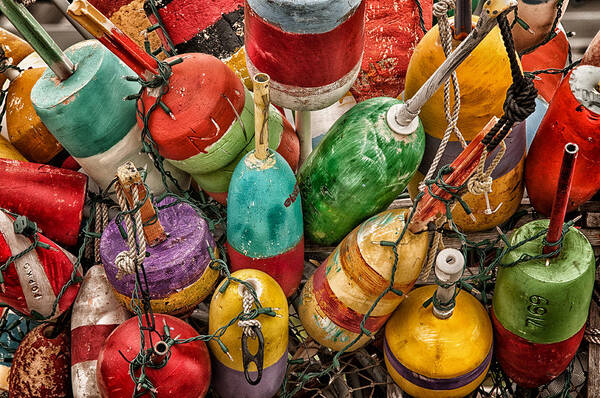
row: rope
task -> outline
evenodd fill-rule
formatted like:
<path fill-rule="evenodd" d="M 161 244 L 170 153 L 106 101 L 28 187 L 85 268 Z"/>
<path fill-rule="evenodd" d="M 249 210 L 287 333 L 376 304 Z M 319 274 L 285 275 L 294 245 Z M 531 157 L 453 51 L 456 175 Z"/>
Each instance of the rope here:
<path fill-rule="evenodd" d="M 600 345 L 600 330 L 595 328 L 586 328 L 584 336 L 586 341 L 589 343 L 593 344 Z"/>
<path fill-rule="evenodd" d="M 255 302 L 255 298 L 247 287 L 245 286 L 242 287 L 243 293 L 243 313 L 245 317 L 249 317 L 253 313 L 253 309 Z M 253 327 L 261 328 L 261 323 L 256 319 L 240 319 L 238 322 L 238 326 L 242 328 L 244 335 L 254 338 L 256 336 Z"/>
<path fill-rule="evenodd" d="M 424 34 L 427 33 L 427 30 L 425 26 L 424 15 L 422 6 L 419 0 L 415 0 L 416 5 L 418 10 L 419 18 L 419 25 L 421 29 Z"/>
<path fill-rule="evenodd" d="M 428 280 L 430 274 L 433 269 L 437 254 L 439 249 L 444 249 L 443 236 L 441 232 L 435 230 L 435 232 L 432 244 L 428 253 L 428 260 L 419 277 L 420 280 L 424 281 Z"/>
<path fill-rule="evenodd" d="M 125 215 L 125 222 L 127 230 L 127 241 L 129 249 L 118 254 L 115 261 L 115 265 L 119 270 L 116 277 L 120 279 L 125 275 L 133 274 L 138 266 L 142 264 L 145 258 L 146 250 L 146 241 L 143 235 L 143 224 L 140 209 L 130 214 Z M 116 184 L 115 187 L 119 205 L 124 212 L 129 210 L 129 206 L 122 188 L 120 184 Z M 134 184 L 132 192 L 134 208 L 139 206 L 139 187 Z"/>
<path fill-rule="evenodd" d="M 94 239 L 94 258 L 96 264 L 101 264 L 100 247 L 101 235 L 108 224 L 109 220 L 108 213 L 108 207 L 106 203 L 98 202 L 96 204 L 95 231 L 99 236 Z"/>
<path fill-rule="evenodd" d="M 502 140 L 500 149 L 489 167 L 485 171 L 485 163 L 487 159 L 488 153 L 486 149 L 484 149 L 481 156 L 475 173 L 468 182 L 467 188 L 470 193 L 474 195 L 485 195 L 487 209 L 485 210 L 485 214 L 492 214 L 496 212 L 502 204 L 501 202 L 495 211 L 491 209 L 488 194 L 492 192 L 493 180 L 491 176 L 494 171 L 502 159 L 506 152 L 506 144 Z"/>

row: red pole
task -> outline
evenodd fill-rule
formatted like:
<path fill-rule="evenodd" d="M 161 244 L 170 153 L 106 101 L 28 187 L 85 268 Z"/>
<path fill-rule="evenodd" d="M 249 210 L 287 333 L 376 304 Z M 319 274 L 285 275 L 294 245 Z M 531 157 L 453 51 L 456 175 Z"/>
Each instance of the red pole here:
<path fill-rule="evenodd" d="M 569 143 L 565 145 L 563 158 L 560 171 L 557 190 L 553 203 L 549 228 L 547 236 L 547 242 L 553 243 L 558 242 L 561 236 L 565 216 L 574 176 L 575 164 L 578 155 L 579 147 L 574 143 Z M 557 249 L 557 245 L 546 245 L 543 249 L 543 254 L 549 254 L 553 252 Z"/>

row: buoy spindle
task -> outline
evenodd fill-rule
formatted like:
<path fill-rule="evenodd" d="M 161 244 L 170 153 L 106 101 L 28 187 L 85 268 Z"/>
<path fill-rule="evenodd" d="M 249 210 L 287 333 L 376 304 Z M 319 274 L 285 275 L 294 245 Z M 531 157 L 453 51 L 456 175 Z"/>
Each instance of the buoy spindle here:
<path fill-rule="evenodd" d="M 456 290 L 456 284 L 459 280 L 463 272 L 465 261 L 461 251 L 450 248 L 441 251 L 436 258 L 435 274 L 440 283 L 435 294 L 437 301 L 434 301 L 433 310 L 433 314 L 440 319 L 448 319 L 452 314 L 454 310 L 454 306 L 443 308 L 454 299 Z"/>
<path fill-rule="evenodd" d="M 262 73 L 258 73 L 253 77 L 254 91 L 255 119 L 255 155 L 258 160 L 266 160 L 268 156 L 269 146 L 268 137 L 269 133 L 268 128 L 269 115 L 270 97 L 270 78 L 268 74 Z"/>
<path fill-rule="evenodd" d="M 165 342 L 161 340 L 161 341 L 156 342 L 153 348 L 153 352 L 150 359 L 154 365 L 158 365 L 162 364 L 169 351 L 169 345 Z"/>
<path fill-rule="evenodd" d="M 559 241 L 562 233 L 564 221 L 574 177 L 575 165 L 580 147 L 574 143 L 568 143 L 565 147 L 559 177 L 557 189 L 553 203 L 549 227 L 546 240 L 549 244 L 544 246 L 543 251 L 544 254 L 549 254 L 557 250 L 558 245 L 551 244 Z"/>
<path fill-rule="evenodd" d="M 0 0 L 0 10 L 24 37 L 49 67 L 62 82 L 74 73 L 75 68 L 72 62 L 62 51 L 49 35 L 23 5 L 13 0 Z"/>
<path fill-rule="evenodd" d="M 456 5 L 455 15 L 454 38 L 458 40 L 462 40 L 467 37 L 472 30 L 472 0 L 457 0 Z"/>

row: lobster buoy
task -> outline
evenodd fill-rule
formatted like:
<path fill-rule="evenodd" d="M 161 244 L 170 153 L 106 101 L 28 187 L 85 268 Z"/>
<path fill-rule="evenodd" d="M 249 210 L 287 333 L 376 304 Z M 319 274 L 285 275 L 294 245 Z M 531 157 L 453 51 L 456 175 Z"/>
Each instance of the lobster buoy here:
<path fill-rule="evenodd" d="M 518 0 L 517 15 L 529 25 L 528 31 L 518 23 L 515 23 L 512 30 L 516 52 L 521 53 L 538 45 L 549 35 L 554 22 L 557 16 L 558 11 L 559 0 Z M 563 0 L 561 3 L 560 17 L 564 16 L 567 8 L 569 4 L 569 0 Z"/>
<path fill-rule="evenodd" d="M 87 177 L 80 173 L 51 166 L 0 158 L 0 186 L 4 187 L 0 192 L 0 207 L 27 217 L 38 224 L 44 235 L 62 245 L 70 247 L 77 244 L 82 221 L 86 195 Z"/>
<path fill-rule="evenodd" d="M 14 219 L 3 211 L 0 211 L 0 264 L 4 264 L 10 257 L 24 252 L 32 243 L 32 238 L 25 236 L 29 234 L 36 234 L 42 244 L 12 262 L 4 273 L 3 289 L 0 295 L 2 302 L 30 317 L 56 318 L 69 308 L 74 301 L 80 286 L 80 282 L 71 282 L 56 304 L 60 292 L 71 280 L 74 274 L 75 257 L 39 233 L 35 232 L 34 225 L 29 224 L 28 220 L 21 218 Z M 15 232 L 15 226 L 19 227 L 20 233 Z M 80 274 L 79 269 L 75 276 Z"/>
<path fill-rule="evenodd" d="M 311 154 L 298 172 L 298 182 L 303 203 L 305 233 L 310 240 L 322 245 L 334 245 L 338 243 L 358 225 L 366 219 L 384 210 L 403 192 L 422 159 L 425 148 L 425 140 L 422 126 L 416 118 L 411 130 L 397 132 L 390 127 L 388 117 L 401 102 L 396 99 L 381 97 L 364 101 L 356 105 L 338 119 L 315 150 Z"/>
<path fill-rule="evenodd" d="M 456 283 L 461 277 L 464 267 L 464 259 L 460 251 L 453 249 L 445 249 L 438 254 L 435 271 L 437 278 L 444 286 L 427 286 L 416 289 L 400 305 L 386 325 L 384 341 L 384 353 L 386 366 L 393 380 L 400 386 L 402 390 L 415 397 L 433 397 L 456 398 L 465 397 L 475 390 L 483 381 L 491 364 L 493 351 L 493 332 L 492 325 L 486 310 L 479 301 L 467 292 L 461 291 L 456 294 Z M 433 305 L 425 307 L 424 304 L 434 296 Z"/>
<path fill-rule="evenodd" d="M 3 28 L 0 28 L 0 44 L 10 64 L 15 65 L 19 64 L 23 59 L 34 51 L 32 47 L 24 40 Z M 6 76 L 0 73 L 0 86 L 2 86 L 6 80 Z"/>
<path fill-rule="evenodd" d="M 344 114 L 354 106 L 356 105 L 357 101 L 351 93 L 349 93 L 330 106 L 321 110 L 311 112 L 311 125 L 312 147 L 316 148 L 321 141 L 322 141 L 326 134 L 335 122 Z"/>
<path fill-rule="evenodd" d="M 160 339 L 152 348 L 156 359 L 159 363 L 163 361 L 166 354 L 168 359 L 165 365 L 157 368 L 149 366 L 145 368 L 146 376 L 155 388 L 154 396 L 158 398 L 177 397 L 188 398 L 201 398 L 205 397 L 209 387 L 211 372 L 210 358 L 206 344 L 202 341 L 195 341 L 183 344 L 177 344 L 170 346 Z M 98 385 L 102 398 L 131 398 L 137 390 L 129 372 L 130 364 L 125 358 L 134 358 L 140 351 L 140 341 L 141 333 L 138 316 L 128 320 L 116 328 L 107 338 L 99 354 L 96 374 Z M 168 315 L 154 314 L 154 322 L 160 334 L 167 327 L 171 338 L 186 339 L 197 337 L 198 333 L 187 323 L 177 318 Z M 142 327 L 149 327 L 146 317 L 141 316 Z M 145 341 L 151 341 L 150 333 L 144 329 Z M 156 334 L 152 334 L 156 342 Z"/>
<path fill-rule="evenodd" d="M 6 325 L 12 325 L 12 327 L 6 327 L 0 335 L 0 392 L 9 392 L 9 375 L 12 361 L 20 343 L 31 329 L 39 325 L 38 323 L 25 317 L 20 316 L 7 308 L 2 308 L 0 317 L 6 322 Z"/>
<path fill-rule="evenodd" d="M 591 65 L 600 67 L 600 30 L 592 40 L 587 49 L 581 61 L 580 65 Z"/>
<path fill-rule="evenodd" d="M 7 140 L 2 136 L 0 136 L 0 158 L 11 159 L 22 161 L 27 161 L 23 155 L 19 153 L 17 149 Z"/>
<path fill-rule="evenodd" d="M 70 396 L 69 368 L 70 350 L 69 334 L 65 329 L 56 335 L 56 326 L 51 324 L 44 324 L 37 327 L 27 334 L 19 346 L 13 360 L 9 376 L 9 391 L 10 397 L 19 398 L 66 398 Z"/>
<path fill-rule="evenodd" d="M 420 19 L 418 6 L 422 8 L 423 21 L 427 29 L 431 29 L 433 0 L 420 1 L 419 6 L 413 0 L 365 0 L 366 5 L 365 26 L 365 46 L 361 69 L 357 79 L 352 87 L 351 92 L 359 102 L 370 98 L 384 96 L 397 98 L 404 89 L 404 82 L 410 58 L 417 44 L 425 34 L 420 26 Z"/>
<path fill-rule="evenodd" d="M 129 315 L 123 306 L 116 298 L 108 281 L 102 265 L 95 265 L 89 269 L 84 278 L 78 295 L 73 306 L 73 311 L 71 319 L 71 377 L 72 389 L 74 398 L 100 398 L 96 378 L 96 372 L 98 356 L 106 338 L 110 335 L 113 330 L 128 319 Z"/>
<path fill-rule="evenodd" d="M 366 221 L 349 234 L 337 247 L 306 283 L 302 292 L 298 313 L 303 326 L 308 334 L 319 343 L 333 350 L 338 351 L 350 344 L 361 331 L 360 325 L 365 315 L 390 283 L 394 261 L 393 248 L 380 245 L 380 241 L 396 241 L 406 226 L 405 220 L 408 215 L 407 210 L 388 210 Z M 426 233 L 416 235 L 407 230 L 403 238 L 403 243 L 398 246 L 398 262 L 394 279 L 394 288 L 406 293 L 411 290 L 419 275 L 427 255 L 428 237 Z M 390 292 L 380 301 L 365 322 L 365 327 L 374 334 L 382 328 L 392 313 L 405 297 Z M 369 336 L 363 335 L 348 351 L 356 350 L 371 341 Z"/>
<path fill-rule="evenodd" d="M 512 80 L 509 62 L 498 26 L 491 31 L 456 70 L 460 88 L 461 106 L 458 127 L 467 142 L 471 141 L 486 125 L 493 116 L 502 116 L 505 96 Z M 507 146 L 505 155 L 493 174 L 492 192 L 488 194 L 489 205 L 484 195 L 474 195 L 469 192 L 463 198 L 477 220 L 475 221 L 465 214 L 461 206 L 456 206 L 453 215 L 454 222 L 464 231 L 472 232 L 490 229 L 508 220 L 516 211 L 520 205 L 524 189 L 522 182 L 526 145 L 525 124 L 513 130 L 505 142 Z M 426 143 L 425 154 L 417 172 L 409 186 L 409 192 L 413 198 L 417 195 L 419 186 L 433 162 L 447 126 L 444 108 L 444 96 L 443 89 L 439 89 L 423 107 L 420 114 L 426 134 Z M 406 80 L 405 98 L 411 98 L 446 58 L 441 45 L 439 27 L 436 26 L 427 33 L 417 46 L 409 64 Z M 455 135 L 452 135 L 438 167 L 451 163 L 461 152 L 463 148 Z M 498 151 L 487 156 L 489 165 Z M 478 17 L 472 17 L 473 25 L 478 21 Z M 455 49 L 458 41 L 454 40 L 453 45 Z"/>
<path fill-rule="evenodd" d="M 251 285 L 262 307 L 271 309 L 275 315 L 261 314 L 255 319 L 262 325 L 254 330 L 255 337 L 244 337 L 243 328 L 237 324 L 230 326 L 221 338 L 221 342 L 227 347 L 229 355 L 223 352 L 220 345 L 214 340 L 209 341 L 209 347 L 213 356 L 213 386 L 221 398 L 269 398 L 275 396 L 281 387 L 286 372 L 288 356 L 288 304 L 284 292 L 273 278 L 259 270 L 247 269 L 235 272 L 231 276 Z M 244 312 L 244 301 L 252 297 L 247 287 L 240 283 L 223 281 L 216 291 L 211 301 L 209 315 L 209 333 L 214 333 L 240 314 Z M 254 354 L 257 361 L 246 363 L 246 354 Z M 244 353 L 244 339 L 246 339 L 248 353 Z M 251 309 L 257 309 L 254 303 Z M 258 382 L 250 385 L 249 381 Z"/>
<path fill-rule="evenodd" d="M 560 254 L 547 265 L 545 259 L 534 259 L 506 267 L 501 265 L 511 264 L 525 255 L 536 255 L 542 253 L 543 237 L 536 238 L 518 247 L 514 246 L 548 229 L 548 220 L 536 220 L 517 229 L 510 239 L 510 244 L 515 248 L 506 254 L 502 260 L 498 271 L 492 309 L 492 317 L 496 338 L 496 355 L 504 371 L 518 384 L 525 387 L 536 387 L 547 383 L 562 373 L 574 357 L 583 337 L 594 284 L 595 267 L 594 252 L 590 243 L 582 233 L 572 226 L 565 235 Z M 547 184 L 550 175 L 546 173 L 543 177 Z"/>
<path fill-rule="evenodd" d="M 190 0 L 154 3 L 162 23 L 178 54 L 189 53 L 205 53 L 215 56 L 229 66 L 244 83 L 248 89 L 252 89 L 252 82 L 246 67 L 244 44 L 244 0 L 221 0 L 203 4 Z M 152 9 L 151 1 L 146 1 L 144 6 L 147 16 L 151 23 L 156 24 L 158 20 Z M 161 39 L 163 47 L 169 49 L 171 45 L 160 29 L 158 34 Z M 186 23 L 181 23 L 183 15 L 186 19 Z"/>
<path fill-rule="evenodd" d="M 582 64 L 571 71 L 563 80 L 554 97 L 533 141 L 527 158 L 525 172 L 525 182 L 532 206 L 541 214 L 549 215 L 552 207 L 552 199 L 558 184 L 558 177 L 562 156 L 562 149 L 569 141 L 579 146 L 579 159 L 576 165 L 572 190 L 567 211 L 572 211 L 590 199 L 600 189 L 600 162 L 596 159 L 599 148 L 598 135 L 600 128 L 600 96 L 596 88 L 600 80 L 600 67 Z"/>
<path fill-rule="evenodd" d="M 164 208 L 158 212 L 158 221 L 144 226 L 144 238 L 148 244 L 144 261 L 145 279 L 150 296 L 150 301 L 153 311 L 161 313 L 176 314 L 187 314 L 211 293 L 220 273 L 211 267 L 211 249 L 217 255 L 216 245 L 205 219 L 200 216 L 192 206 L 184 202 L 177 203 L 173 197 L 167 197 L 155 205 Z M 100 254 L 108 278 L 115 291 L 116 296 L 129 307 L 136 282 L 136 273 L 123 275 L 117 265 L 119 254 L 129 250 L 127 239 L 123 238 L 114 219 L 104 231 L 100 243 Z M 131 192 L 134 185 L 139 188 L 139 198 L 144 198 L 146 192 L 143 188 L 141 177 L 131 162 L 119 168 L 118 174 L 119 182 L 126 192 Z M 141 218 L 145 222 L 156 218 L 156 213 L 148 197 L 141 209 Z"/>
<path fill-rule="evenodd" d="M 254 268 L 265 272 L 274 278 L 281 286 L 287 297 L 291 296 L 297 289 L 301 281 L 304 267 L 304 243 L 302 213 L 302 203 L 294 173 L 281 155 L 268 149 L 269 89 L 269 75 L 259 74 L 253 77 L 254 83 L 256 149 L 248 154 L 238 163 L 231 181 L 228 198 L 227 237 L 227 248 L 232 270 Z"/>

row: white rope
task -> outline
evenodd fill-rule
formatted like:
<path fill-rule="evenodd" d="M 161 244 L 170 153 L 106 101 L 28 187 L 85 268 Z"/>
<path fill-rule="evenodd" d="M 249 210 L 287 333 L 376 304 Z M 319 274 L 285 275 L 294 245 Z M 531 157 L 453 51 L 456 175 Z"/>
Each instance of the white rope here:
<path fill-rule="evenodd" d="M 243 332 L 246 336 L 254 338 L 255 336 L 254 330 L 251 328 L 256 327 L 261 328 L 261 323 L 256 319 L 251 319 L 247 320 L 238 320 L 238 326 L 243 328 Z M 254 298 L 248 288 L 242 285 L 243 293 L 243 310 L 244 314 L 250 314 L 254 305 Z"/>
<path fill-rule="evenodd" d="M 488 194 L 492 192 L 492 188 L 493 180 L 491 175 L 498 165 L 506 152 L 506 144 L 502 140 L 499 152 L 498 153 L 486 171 L 485 168 L 485 164 L 488 154 L 487 150 L 484 149 L 481 156 L 475 173 L 468 182 L 467 187 L 469 192 L 475 195 L 485 195 L 485 198 L 487 207 L 484 213 L 490 215 L 498 211 L 503 203 L 500 203 L 495 210 L 492 210 L 490 204 Z"/>
<path fill-rule="evenodd" d="M 133 274 L 137 266 L 142 264 L 145 258 L 146 248 L 146 241 L 143 235 L 143 221 L 139 210 L 132 215 L 125 215 L 125 221 L 127 232 L 127 241 L 129 249 L 118 254 L 115 260 L 115 264 L 118 269 L 117 279 L 121 278 L 125 275 Z M 130 210 L 122 188 L 120 184 L 116 184 L 116 194 L 122 211 L 126 211 Z M 133 209 L 139 205 L 139 190 L 137 185 L 134 185 L 132 190 L 133 202 Z M 135 232 L 133 222 L 135 221 Z M 139 244 L 139 252 L 137 247 Z"/>
<path fill-rule="evenodd" d="M 100 235 L 101 235 L 108 224 L 108 207 L 105 203 L 97 202 L 95 206 L 96 209 L 95 214 L 95 232 Z M 100 249 L 100 245 L 101 237 L 99 237 L 94 240 L 94 250 L 95 264 L 101 264 Z"/>

